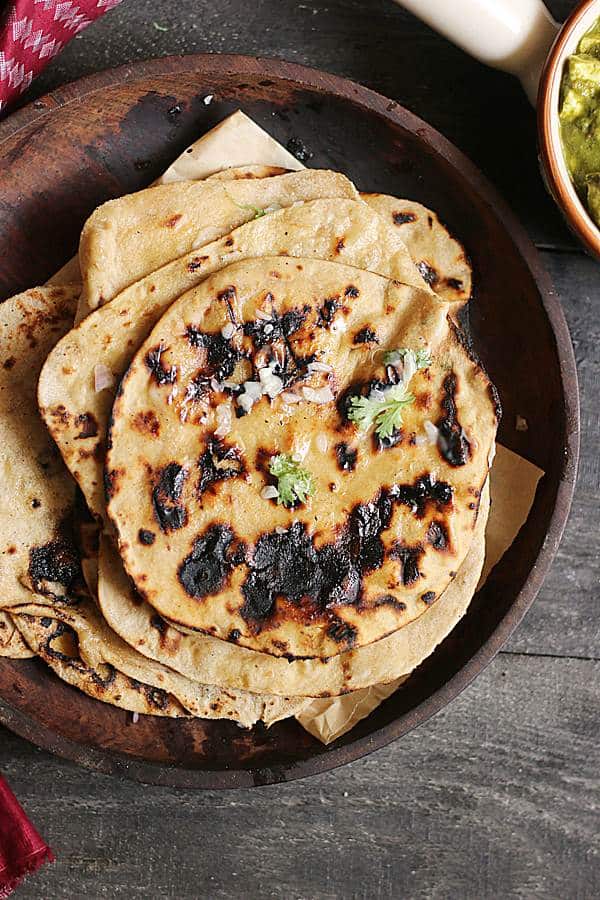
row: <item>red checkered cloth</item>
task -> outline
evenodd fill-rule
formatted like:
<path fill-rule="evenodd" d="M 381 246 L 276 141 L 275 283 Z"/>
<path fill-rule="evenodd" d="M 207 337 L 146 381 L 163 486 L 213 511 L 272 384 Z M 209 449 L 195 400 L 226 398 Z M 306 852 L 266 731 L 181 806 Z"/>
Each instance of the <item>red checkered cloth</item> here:
<path fill-rule="evenodd" d="M 120 0 L 23 0 L 9 0 L 5 9 L 0 1 L 0 116 L 18 95 L 28 88 L 32 81 L 75 35 L 109 10 L 119 4 Z"/>
<path fill-rule="evenodd" d="M 0 898 L 7 898 L 27 874 L 35 872 L 44 862 L 51 862 L 55 859 L 51 850 L 44 842 L 28 819 L 4 780 L 0 776 Z"/>

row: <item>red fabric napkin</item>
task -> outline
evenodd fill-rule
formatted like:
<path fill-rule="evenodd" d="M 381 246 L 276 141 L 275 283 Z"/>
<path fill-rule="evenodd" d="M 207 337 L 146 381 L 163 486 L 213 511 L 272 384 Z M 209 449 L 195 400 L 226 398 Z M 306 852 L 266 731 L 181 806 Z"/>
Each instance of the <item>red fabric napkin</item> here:
<path fill-rule="evenodd" d="M 9 0 L 0 17 L 0 114 L 6 111 L 9 104 L 30 85 L 33 79 L 64 46 L 79 32 L 110 9 L 119 4 L 120 0 L 43 0 Z"/>
<path fill-rule="evenodd" d="M 0 775 L 0 899 L 8 897 L 26 875 L 35 871 L 45 862 L 54 862 L 53 853 L 44 842 L 28 819 L 2 777 Z"/>

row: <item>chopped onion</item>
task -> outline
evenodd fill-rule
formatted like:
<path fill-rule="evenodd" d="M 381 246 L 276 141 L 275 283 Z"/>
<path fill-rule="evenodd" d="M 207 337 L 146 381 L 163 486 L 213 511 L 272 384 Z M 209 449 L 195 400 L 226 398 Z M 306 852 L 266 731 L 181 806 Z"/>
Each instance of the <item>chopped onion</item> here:
<path fill-rule="evenodd" d="M 324 404 L 333 401 L 335 398 L 329 386 L 316 390 L 306 386 L 303 386 L 302 392 L 305 399 L 316 404 Z"/>
<path fill-rule="evenodd" d="M 105 389 L 113 387 L 115 383 L 115 378 L 112 372 L 103 364 L 99 364 L 94 367 L 94 387 L 96 392 L 99 392 Z"/>
<path fill-rule="evenodd" d="M 332 322 L 330 330 L 334 333 L 344 333 L 347 329 L 346 322 L 342 319 L 337 319 Z"/>
<path fill-rule="evenodd" d="M 281 210 L 283 208 L 278 204 L 274 203 L 264 208 L 264 212 L 266 213 L 270 213 Z"/>
<path fill-rule="evenodd" d="M 217 379 L 213 377 L 213 378 L 210 379 L 210 384 L 213 391 L 218 392 L 222 390 L 222 387 L 220 383 Z"/>
<path fill-rule="evenodd" d="M 251 409 L 255 401 L 248 393 L 244 393 L 239 396 L 238 401 L 239 404 L 246 413 L 250 412 Z"/>
<path fill-rule="evenodd" d="M 228 401 L 227 403 L 223 403 L 216 407 L 215 413 L 218 427 L 214 432 L 216 437 L 224 437 L 231 431 L 232 415 L 231 405 Z"/>
<path fill-rule="evenodd" d="M 234 334 L 236 329 L 233 323 L 229 322 L 221 328 L 221 333 L 224 339 L 229 340 Z"/>
<path fill-rule="evenodd" d="M 308 364 L 307 368 L 309 373 L 316 372 L 333 372 L 333 367 L 327 363 L 316 361 Z"/>
<path fill-rule="evenodd" d="M 430 444 L 435 445 L 437 444 L 439 436 L 439 430 L 436 425 L 429 420 L 425 420 L 423 424 L 424 424 L 424 429 L 428 440 Z"/>
<path fill-rule="evenodd" d="M 227 389 L 234 390 L 238 389 L 240 386 L 237 382 L 230 380 L 224 380 L 222 383 L 222 387 Z"/>
<path fill-rule="evenodd" d="M 243 383 L 245 392 L 253 401 L 259 399 L 263 393 L 262 386 L 260 383 L 253 381 L 247 381 Z"/>
<path fill-rule="evenodd" d="M 139 713 L 137 712 L 132 712 L 132 714 L 131 718 L 132 724 L 137 724 L 139 721 Z"/>
<path fill-rule="evenodd" d="M 265 383 L 264 387 L 267 394 L 272 399 L 278 395 L 283 391 L 283 383 L 282 379 L 275 375 L 272 375 Z"/>
<path fill-rule="evenodd" d="M 296 394 L 289 391 L 285 391 L 280 394 L 281 399 L 286 403 L 293 404 L 301 402 L 301 397 Z"/>
<path fill-rule="evenodd" d="M 287 529 L 281 526 L 276 526 L 275 531 L 277 534 L 282 535 L 286 533 Z"/>
<path fill-rule="evenodd" d="M 277 498 L 279 495 L 278 489 L 273 485 L 267 485 L 262 489 L 261 494 L 262 499 L 268 500 Z"/>
<path fill-rule="evenodd" d="M 265 334 L 269 334 L 273 331 L 274 325 L 269 322 L 266 323 L 264 327 L 264 332 Z"/>
<path fill-rule="evenodd" d="M 260 308 L 257 308 L 255 315 L 257 316 L 255 317 L 264 321 L 270 321 L 272 318 L 272 314 Z"/>
<path fill-rule="evenodd" d="M 418 446 L 424 446 L 430 443 L 428 438 L 424 435 L 416 435 L 414 439 L 415 444 Z"/>
<path fill-rule="evenodd" d="M 214 98 L 214 94 L 208 94 L 203 98 L 203 102 L 205 106 L 209 106 L 212 102 Z"/>
<path fill-rule="evenodd" d="M 323 433 L 319 433 L 316 438 L 315 442 L 318 450 L 323 453 L 327 451 L 329 443 L 327 436 Z"/>

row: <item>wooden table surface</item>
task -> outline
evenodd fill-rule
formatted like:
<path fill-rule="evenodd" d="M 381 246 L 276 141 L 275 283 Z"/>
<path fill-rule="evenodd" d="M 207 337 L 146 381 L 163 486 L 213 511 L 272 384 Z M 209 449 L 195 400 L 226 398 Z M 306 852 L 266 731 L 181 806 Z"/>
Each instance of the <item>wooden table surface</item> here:
<path fill-rule="evenodd" d="M 50 756 L 0 728 L 0 768 L 59 858 L 19 890 L 22 898 L 324 898 L 588 898 L 600 896 L 599 780 L 600 772 L 600 598 L 598 557 L 600 517 L 599 391 L 600 365 L 600 268 L 577 248 L 545 194 L 536 165 L 534 116 L 516 80 L 476 63 L 388 0 L 176 0 L 127 0 L 74 40 L 29 91 L 32 98 L 78 76 L 135 59 L 177 53 L 216 51 L 278 56 L 348 76 L 397 100 L 434 125 L 469 156 L 494 181 L 534 237 L 562 300 L 571 330 L 579 369 L 582 409 L 582 453 L 578 488 L 570 521 L 553 569 L 525 623 L 487 671 L 444 712 L 393 746 L 335 772 L 287 785 L 236 792 L 197 793 L 146 787 L 86 771 Z M 557 19 L 563 19 L 575 3 L 557 0 L 549 4 Z"/>

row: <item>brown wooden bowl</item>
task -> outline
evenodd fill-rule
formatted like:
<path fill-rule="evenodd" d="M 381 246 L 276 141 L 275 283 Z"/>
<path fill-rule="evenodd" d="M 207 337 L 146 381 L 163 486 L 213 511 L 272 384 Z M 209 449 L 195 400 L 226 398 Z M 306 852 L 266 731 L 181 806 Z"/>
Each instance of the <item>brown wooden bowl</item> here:
<path fill-rule="evenodd" d="M 600 0 L 584 0 L 575 9 L 564 23 L 546 60 L 540 80 L 537 106 L 538 128 L 538 140 L 541 165 L 547 187 L 561 211 L 569 227 L 593 256 L 600 260 L 600 230 L 589 214 L 578 194 L 571 179 L 565 160 L 561 142 L 559 113 L 560 91 L 565 64 L 569 56 L 575 53 L 580 40 L 600 16 Z"/>
<path fill-rule="evenodd" d="M 501 441 L 545 469 L 528 521 L 456 629 L 398 692 L 348 734 L 325 748 L 293 721 L 245 732 L 230 722 L 162 720 L 143 716 L 134 727 L 126 713 L 90 699 L 58 680 L 37 661 L 0 661 L 0 722 L 38 745 L 90 767 L 152 783 L 201 788 L 237 787 L 285 781 L 334 768 L 375 750 L 406 733 L 446 705 L 490 662 L 531 605 L 556 551 L 568 513 L 575 480 L 578 451 L 578 394 L 573 352 L 559 301 L 530 241 L 503 201 L 475 167 L 436 131 L 396 103 L 344 79 L 280 61 L 231 56 L 205 55 L 150 61 L 99 74 L 56 91 L 19 112 L 0 125 L 0 230 L 5 248 L 0 262 L 0 298 L 42 282 L 73 254 L 84 219 L 102 200 L 146 186 L 186 145 L 239 106 L 284 144 L 296 137 L 314 154 L 309 163 L 345 171 L 362 189 L 415 198 L 434 208 L 467 248 L 473 262 L 475 291 L 470 318 L 475 344 L 500 391 L 504 409 Z M 517 413 L 528 419 L 528 432 L 514 430 Z M 210 106 L 202 102 L 206 94 L 216 97 Z"/>

